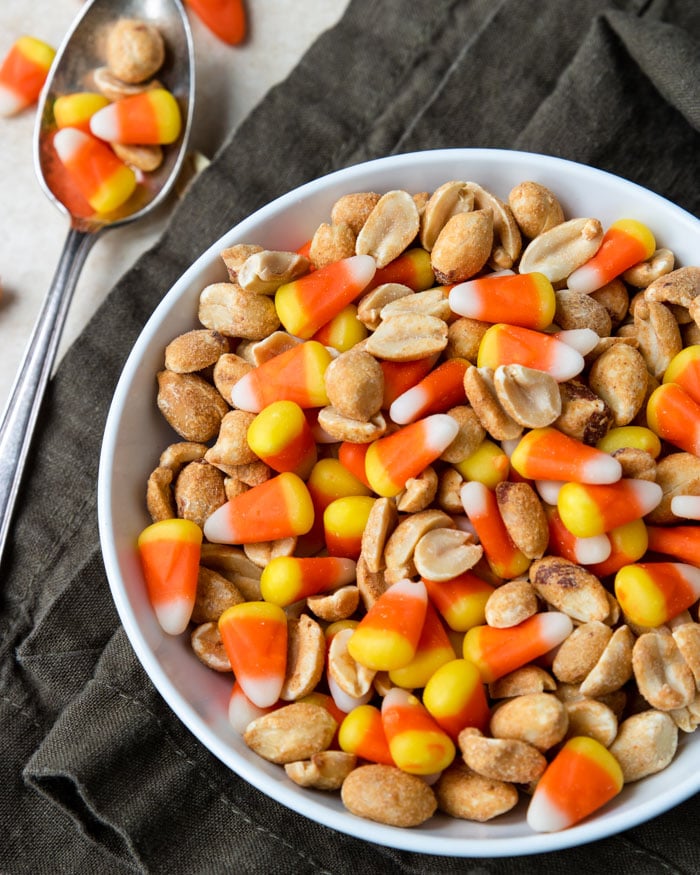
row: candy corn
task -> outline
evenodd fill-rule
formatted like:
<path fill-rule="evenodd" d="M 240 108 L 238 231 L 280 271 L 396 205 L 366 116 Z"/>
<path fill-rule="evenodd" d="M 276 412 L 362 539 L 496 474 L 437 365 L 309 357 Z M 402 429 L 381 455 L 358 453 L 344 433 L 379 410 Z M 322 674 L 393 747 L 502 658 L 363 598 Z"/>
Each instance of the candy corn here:
<path fill-rule="evenodd" d="M 622 448 L 633 448 L 642 450 L 657 458 L 661 451 L 661 444 L 657 435 L 650 428 L 629 425 L 613 428 L 602 438 L 597 443 L 597 449 L 611 454 Z"/>
<path fill-rule="evenodd" d="M 597 252 L 590 260 L 570 274 L 567 280 L 568 289 L 579 292 L 589 293 L 600 288 L 634 265 L 649 258 L 657 247 L 651 230 L 636 219 L 620 219 L 612 224 L 606 232 Z"/>
<path fill-rule="evenodd" d="M 528 808 L 527 815 L 528 825 L 537 832 L 552 832 L 570 827 L 601 807 L 620 792 L 623 785 L 623 775 L 619 764 L 612 754 L 599 742 L 589 737 L 578 736 L 569 740 L 551 762 L 538 782 Z"/>
<path fill-rule="evenodd" d="M 553 611 L 546 613 L 538 613 L 518 625 L 507 628 L 497 628 L 484 625 L 475 627 L 467 631 L 463 644 L 463 656 L 477 666 L 484 681 L 489 683 L 534 660 L 551 650 L 567 638 L 573 628 L 572 620 L 565 614 Z"/>
<path fill-rule="evenodd" d="M 340 352 L 345 352 L 367 337 L 368 333 L 367 329 L 357 316 L 357 307 L 353 304 L 349 304 L 344 308 L 328 322 L 316 331 L 311 338 Z"/>
<path fill-rule="evenodd" d="M 109 101 L 104 95 L 91 92 L 80 92 L 58 96 L 54 103 L 54 118 L 59 129 L 70 127 L 79 129 L 86 133 L 90 133 L 89 122 L 94 113 L 108 105 Z"/>
<path fill-rule="evenodd" d="M 275 471 L 280 472 L 290 471 L 297 474 L 303 479 L 308 477 L 317 459 L 316 444 L 310 427 L 301 408 L 294 401 L 280 400 L 265 407 L 255 418 L 248 428 L 247 435 L 248 444 L 254 453 Z"/>
<path fill-rule="evenodd" d="M 674 495 L 671 500 L 671 511 L 675 516 L 688 519 L 700 520 L 700 496 L 696 495 Z"/>
<path fill-rule="evenodd" d="M 378 598 L 359 623 L 348 643 L 348 651 L 355 660 L 365 666 L 376 671 L 390 671 L 408 665 L 415 656 L 425 619 L 427 607 L 427 593 L 424 583 L 403 579 L 392 585 Z"/>
<path fill-rule="evenodd" d="M 330 556 L 343 557 L 358 560 L 361 550 L 362 537 L 370 513 L 376 499 L 370 496 L 354 495 L 336 499 L 327 506 L 323 514 L 323 522 L 326 545 Z"/>
<path fill-rule="evenodd" d="M 254 543 L 302 535 L 310 530 L 314 521 L 314 508 L 307 487 L 297 475 L 287 472 L 278 475 L 236 496 L 214 511 L 205 522 L 204 533 L 208 540 L 217 543 L 239 544 Z"/>
<path fill-rule="evenodd" d="M 476 665 L 465 659 L 454 659 L 445 663 L 436 670 L 425 686 L 423 697 L 423 703 L 430 714 L 447 734 L 456 742 L 460 731 L 469 726 L 485 731 L 489 723 L 490 711 L 483 682 L 479 670 Z"/>
<path fill-rule="evenodd" d="M 480 343 L 477 359 L 477 367 L 490 367 L 495 370 L 499 365 L 518 364 L 548 373 L 559 382 L 564 382 L 578 375 L 584 368 L 584 358 L 576 349 L 553 336 L 527 328 L 503 323 L 498 323 L 491 326 L 484 335 Z"/>
<path fill-rule="evenodd" d="M 512 467 L 522 476 L 528 479 L 562 480 L 584 483 L 613 483 L 620 479 L 622 472 L 621 464 L 610 455 L 567 435 L 553 427 L 531 429 L 519 442 L 510 459 Z"/>
<path fill-rule="evenodd" d="M 375 440 L 368 448 L 365 460 L 365 472 L 372 489 L 380 496 L 393 497 L 401 491 L 409 479 L 418 476 L 431 462 L 435 461 L 456 437 L 459 427 L 455 419 L 446 414 L 434 414 L 405 426 L 391 435 Z"/>
<path fill-rule="evenodd" d="M 365 467 L 366 455 L 369 448 L 369 444 L 359 444 L 347 441 L 345 441 L 340 444 L 338 451 L 338 460 L 344 467 L 349 472 L 358 480 L 364 484 L 370 492 L 371 487 L 367 478 Z"/>
<path fill-rule="evenodd" d="M 392 758 L 398 767 L 411 774 L 424 775 L 431 775 L 443 770 L 453 761 L 456 751 L 454 743 L 415 696 L 406 690 L 394 686 L 384 697 L 381 708 L 382 722 Z"/>
<path fill-rule="evenodd" d="M 454 465 L 465 480 L 474 480 L 479 482 L 491 489 L 495 489 L 497 484 L 508 478 L 510 470 L 510 460 L 502 447 L 488 439 L 484 439 L 477 449 L 470 456 Z"/>
<path fill-rule="evenodd" d="M 625 615 L 634 623 L 644 626 L 657 627 L 669 621 L 696 602 L 700 596 L 700 569 L 690 564 L 674 562 L 646 562 L 624 566 L 618 571 L 615 580 L 615 594 Z"/>
<path fill-rule="evenodd" d="M 355 562 L 351 559 L 331 557 L 303 557 L 291 556 L 272 558 L 262 571 L 260 582 L 261 593 L 264 600 L 285 607 L 308 596 L 332 590 L 355 581 Z"/>
<path fill-rule="evenodd" d="M 390 765 L 395 764 L 390 751 L 383 725 L 381 711 L 373 705 L 365 704 L 355 708 L 345 716 L 340 725 L 338 736 L 339 745 L 341 749 L 358 757 L 372 762 Z"/>
<path fill-rule="evenodd" d="M 691 345 L 679 352 L 669 363 L 664 373 L 663 383 L 675 383 L 681 386 L 684 390 L 696 403 L 700 405 L 700 345 Z"/>
<path fill-rule="evenodd" d="M 460 491 L 461 499 L 466 513 L 475 528 L 484 551 L 484 555 L 494 574 L 503 579 L 512 579 L 524 573 L 530 565 L 530 560 L 515 546 L 508 533 L 499 511 L 495 493 L 479 481 L 471 481 L 463 484 Z"/>
<path fill-rule="evenodd" d="M 604 559 L 589 565 L 589 570 L 598 577 L 603 578 L 616 573 L 621 568 L 642 558 L 647 550 L 649 541 L 647 529 L 643 519 L 635 519 L 609 530 L 605 535 L 593 536 L 607 539 L 610 551 L 608 556 Z"/>
<path fill-rule="evenodd" d="M 360 295 L 375 274 L 376 266 L 373 257 L 366 255 L 356 255 L 330 264 L 289 283 L 280 286 L 275 295 L 275 305 L 281 323 L 290 334 L 304 339 L 308 339 Z"/>
<path fill-rule="evenodd" d="M 458 632 L 463 632 L 474 626 L 485 624 L 485 605 L 494 588 L 469 570 L 458 576 L 446 581 L 432 581 L 422 578 L 426 588 L 430 602 L 435 606 L 450 628 Z"/>
<path fill-rule="evenodd" d="M 459 315 L 491 323 L 504 323 L 540 330 L 548 327 L 553 320 L 556 308 L 556 298 L 550 282 L 542 273 L 500 275 L 477 278 L 454 286 L 449 293 L 450 308 Z"/>
<path fill-rule="evenodd" d="M 134 172 L 121 161 L 108 146 L 90 135 L 73 128 L 65 128 L 56 132 L 53 142 L 57 155 L 77 187 L 93 209 L 98 213 L 109 213 L 121 206 L 130 198 L 136 187 L 136 178 Z"/>
<path fill-rule="evenodd" d="M 624 478 L 615 483 L 595 485 L 574 483 L 565 483 L 560 490 L 557 505 L 560 517 L 569 531 L 579 537 L 588 537 L 604 533 L 624 524 L 643 517 L 658 505 L 662 497 L 662 489 L 657 483 L 650 481 Z"/>
<path fill-rule="evenodd" d="M 15 41 L 0 65 L 0 116 L 11 116 L 36 102 L 43 86 L 55 55 L 55 50 L 43 41 L 30 36 L 25 35 Z"/>
<path fill-rule="evenodd" d="M 437 360 L 436 355 L 427 358 L 406 362 L 380 361 L 384 378 L 384 391 L 382 405 L 382 409 L 389 409 L 394 401 L 407 390 L 414 386 L 428 374 Z"/>
<path fill-rule="evenodd" d="M 377 269 L 375 275 L 364 291 L 369 291 L 385 283 L 399 283 L 407 286 L 414 291 L 423 291 L 431 288 L 434 282 L 434 274 L 431 263 L 430 254 L 422 248 L 412 248 L 404 252 L 384 267 Z"/>
<path fill-rule="evenodd" d="M 285 678 L 287 654 L 287 621 L 285 613 L 279 606 L 264 602 L 247 601 L 229 608 L 223 612 L 218 621 L 219 630 L 235 676 L 246 696 L 259 708 L 269 708 L 278 701 Z"/>
<path fill-rule="evenodd" d="M 230 45 L 236 45 L 242 42 L 245 38 L 247 30 L 247 18 L 244 0 L 186 0 L 187 5 L 191 8 L 211 32 L 224 42 Z"/>
<path fill-rule="evenodd" d="M 175 635 L 182 633 L 188 625 L 195 602 L 202 537 L 202 531 L 195 523 L 184 519 L 167 519 L 152 524 L 142 531 L 137 542 L 139 556 L 148 594 L 159 624 L 167 633 Z"/>
<path fill-rule="evenodd" d="M 301 538 L 298 548 L 308 549 L 309 554 L 316 553 L 325 546 L 325 538 L 323 516 L 325 510 L 335 499 L 352 495 L 369 495 L 371 490 L 352 473 L 340 460 L 332 458 L 323 458 L 315 464 L 306 483 L 314 509 L 314 522 L 311 530 Z M 361 469 L 364 476 L 364 461 Z"/>
<path fill-rule="evenodd" d="M 231 691 L 228 707 L 228 717 L 230 725 L 241 735 L 243 735 L 249 724 L 254 720 L 274 710 L 278 707 L 278 702 L 268 707 L 262 708 L 253 703 L 244 692 L 239 681 L 236 680 Z"/>
<path fill-rule="evenodd" d="M 180 110 L 177 101 L 170 92 L 162 88 L 154 88 L 119 100 L 96 112 L 90 120 L 90 130 L 94 136 L 111 143 L 150 145 L 158 144 L 165 145 L 175 142 L 180 134 L 182 123 Z"/>
<path fill-rule="evenodd" d="M 389 678 L 394 685 L 409 689 L 424 687 L 437 669 L 445 663 L 455 658 L 455 653 L 449 638 L 439 617 L 429 601 L 426 607 L 425 619 L 414 657 L 407 665 L 389 672 Z"/>
<path fill-rule="evenodd" d="M 612 549 L 610 540 L 606 533 L 590 537 L 580 538 L 572 534 L 563 523 L 555 506 L 549 506 L 545 511 L 547 517 L 549 532 L 549 541 L 548 552 L 553 555 L 557 555 L 582 565 L 587 565 L 604 562 L 610 555 Z"/>
<path fill-rule="evenodd" d="M 676 383 L 669 382 L 658 386 L 652 393 L 647 403 L 647 421 L 650 428 L 661 438 L 690 453 L 700 456 L 700 406 L 682 386 Z"/>
<path fill-rule="evenodd" d="M 331 353 L 321 344 L 315 341 L 309 341 L 297 345 L 265 362 L 247 373 L 235 384 L 231 393 L 233 405 L 240 409 L 256 413 L 275 401 L 288 400 L 295 402 L 303 409 L 325 406 L 329 403 L 325 388 L 324 374 L 331 360 Z"/>
<path fill-rule="evenodd" d="M 391 419 L 397 424 L 407 424 L 430 414 L 443 413 L 455 406 L 465 402 L 464 375 L 469 364 L 466 360 L 458 358 L 448 360 L 429 373 L 415 385 L 397 397 L 390 406 L 389 413 Z"/>

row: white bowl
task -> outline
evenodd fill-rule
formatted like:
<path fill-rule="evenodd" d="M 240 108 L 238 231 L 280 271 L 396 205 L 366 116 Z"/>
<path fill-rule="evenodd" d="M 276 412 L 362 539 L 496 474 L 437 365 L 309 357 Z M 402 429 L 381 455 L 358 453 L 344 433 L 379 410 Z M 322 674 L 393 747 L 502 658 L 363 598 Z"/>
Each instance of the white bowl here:
<path fill-rule="evenodd" d="M 163 447 L 177 439 L 155 407 L 155 374 L 162 366 L 164 347 L 177 335 L 196 326 L 198 294 L 208 283 L 227 279 L 219 251 L 238 242 L 254 242 L 273 249 L 295 249 L 310 237 L 319 222 L 328 220 L 332 203 L 342 194 L 355 191 L 385 191 L 401 188 L 414 192 L 429 191 L 452 179 L 473 180 L 504 199 L 516 183 L 534 179 L 554 190 L 568 216 L 595 216 L 606 225 L 620 217 L 633 217 L 651 226 L 659 244 L 673 249 L 679 264 L 696 264 L 700 247 L 700 221 L 663 198 L 632 183 L 596 169 L 552 157 L 500 150 L 458 149 L 398 155 L 350 167 L 301 186 L 263 207 L 228 232 L 188 269 L 155 310 L 136 343 L 120 377 L 107 421 L 100 463 L 98 500 L 100 533 L 105 566 L 116 607 L 135 652 L 158 690 L 181 720 L 209 750 L 236 773 L 279 802 L 313 820 L 347 834 L 394 848 L 438 855 L 484 857 L 520 855 L 566 848 L 618 833 L 670 809 L 700 790 L 700 737 L 681 735 L 679 750 L 672 764 L 660 773 L 629 786 L 601 811 L 568 830 L 550 834 L 535 834 L 524 821 L 525 803 L 490 823 L 480 824 L 437 815 L 418 829 L 398 829 L 361 819 L 344 810 L 338 795 L 301 789 L 286 778 L 283 768 L 267 763 L 251 752 L 226 720 L 231 679 L 205 668 L 191 652 L 187 634 L 171 638 L 160 629 L 148 602 L 135 548 L 137 534 L 150 522 L 144 506 L 145 483 Z"/>

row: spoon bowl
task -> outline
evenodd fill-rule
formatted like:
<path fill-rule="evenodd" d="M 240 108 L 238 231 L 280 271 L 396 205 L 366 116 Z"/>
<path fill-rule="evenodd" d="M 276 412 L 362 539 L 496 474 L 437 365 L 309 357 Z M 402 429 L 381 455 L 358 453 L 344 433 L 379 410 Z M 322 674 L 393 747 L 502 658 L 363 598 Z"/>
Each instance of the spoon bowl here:
<path fill-rule="evenodd" d="M 48 197 L 69 220 L 69 228 L 52 283 L 45 297 L 0 423 L 0 565 L 8 542 L 11 521 L 27 456 L 42 400 L 49 380 L 74 289 L 89 251 L 103 231 L 144 218 L 167 198 L 177 179 L 186 155 L 194 112 L 195 70 L 193 44 L 188 19 L 180 0 L 91 0 L 84 5 L 58 50 L 40 97 L 34 139 L 34 167 L 41 185 Z M 165 45 L 165 60 L 155 77 L 178 101 L 182 118 L 182 130 L 176 142 L 164 148 L 164 160 L 156 171 L 138 174 L 138 183 L 132 196 L 119 209 L 107 214 L 94 213 L 80 195 L 76 196 L 53 146 L 55 132 L 54 105 L 58 96 L 81 91 L 97 91 L 93 77 L 96 69 L 105 65 L 106 38 L 110 27 L 123 18 L 143 20 L 155 26 L 162 35 Z"/>

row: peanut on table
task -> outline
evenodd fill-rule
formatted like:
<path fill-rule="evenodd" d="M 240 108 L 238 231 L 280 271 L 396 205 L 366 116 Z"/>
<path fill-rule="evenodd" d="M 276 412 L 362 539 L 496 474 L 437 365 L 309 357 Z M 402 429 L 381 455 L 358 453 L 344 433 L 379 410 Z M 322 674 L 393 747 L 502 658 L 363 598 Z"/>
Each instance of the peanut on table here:
<path fill-rule="evenodd" d="M 248 746 L 304 787 L 339 792 L 353 814 L 405 828 L 423 823 L 439 810 L 458 818 L 487 822 L 529 795 L 528 823 L 536 832 L 566 828 L 606 804 L 627 784 L 664 769 L 675 756 L 679 732 L 693 732 L 700 721 L 700 526 L 700 322 L 700 267 L 675 267 L 671 250 L 657 248 L 651 229 L 624 217 L 606 229 L 596 217 L 566 217 L 554 193 L 534 181 L 522 182 L 503 201 L 474 182 L 450 181 L 431 193 L 349 193 L 298 252 L 273 252 L 249 242 L 222 252 L 229 279 L 201 290 L 198 327 L 170 342 L 158 380 L 158 408 L 181 439 L 164 449 L 146 487 L 152 523 L 141 536 L 145 579 L 155 611 L 168 633 L 190 632 L 195 655 L 213 670 L 233 673 L 229 718 Z"/>

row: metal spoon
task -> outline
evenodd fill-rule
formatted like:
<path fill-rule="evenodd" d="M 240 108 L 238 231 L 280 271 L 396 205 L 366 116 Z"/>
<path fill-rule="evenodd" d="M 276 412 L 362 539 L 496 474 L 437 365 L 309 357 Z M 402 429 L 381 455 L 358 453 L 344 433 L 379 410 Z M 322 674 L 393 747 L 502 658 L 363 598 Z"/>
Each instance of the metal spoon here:
<path fill-rule="evenodd" d="M 193 116 L 195 67 L 192 40 L 188 20 L 180 0 L 93 0 L 85 4 L 59 49 L 40 98 L 34 137 L 34 161 L 36 173 L 47 196 L 70 219 L 70 226 L 52 283 L 44 300 L 0 424 L 0 564 L 7 543 L 12 515 L 38 414 L 51 372 L 73 292 L 88 253 L 104 231 L 138 220 L 157 207 L 169 194 L 177 178 L 185 156 Z M 96 90 L 91 84 L 92 72 L 106 63 L 102 52 L 106 30 L 120 18 L 142 19 L 154 24 L 162 34 L 166 47 L 165 63 L 156 75 L 160 83 L 174 94 L 180 105 L 183 119 L 182 132 L 178 142 L 165 148 L 164 162 L 158 170 L 145 175 L 133 196 L 117 213 L 101 217 L 65 205 L 59 197 L 66 199 L 57 183 L 56 170 L 57 160 L 51 141 L 54 130 L 53 103 L 59 95 L 82 90 Z"/>

